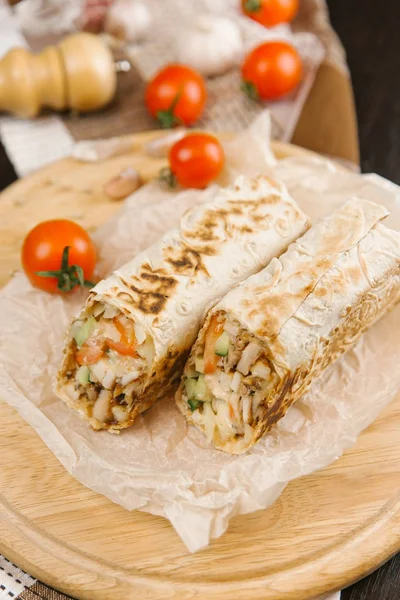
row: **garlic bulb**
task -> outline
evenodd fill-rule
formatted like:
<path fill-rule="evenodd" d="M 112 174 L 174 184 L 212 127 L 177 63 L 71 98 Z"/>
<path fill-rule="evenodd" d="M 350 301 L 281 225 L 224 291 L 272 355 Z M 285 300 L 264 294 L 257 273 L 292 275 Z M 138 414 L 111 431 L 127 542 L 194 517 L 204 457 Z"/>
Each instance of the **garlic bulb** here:
<path fill-rule="evenodd" d="M 152 18 L 149 10 L 145 3 L 134 0 L 115 0 L 108 10 L 105 20 L 104 27 L 105 32 L 123 41 L 130 42 L 135 42 L 143 38 L 148 31 L 151 24 Z"/>
<path fill-rule="evenodd" d="M 226 18 L 204 13 L 184 29 L 177 42 L 177 57 L 179 61 L 192 67 L 206 76 L 214 76 L 226 72 L 239 62 L 244 52 L 244 48 L 240 30 L 236 23 Z"/>

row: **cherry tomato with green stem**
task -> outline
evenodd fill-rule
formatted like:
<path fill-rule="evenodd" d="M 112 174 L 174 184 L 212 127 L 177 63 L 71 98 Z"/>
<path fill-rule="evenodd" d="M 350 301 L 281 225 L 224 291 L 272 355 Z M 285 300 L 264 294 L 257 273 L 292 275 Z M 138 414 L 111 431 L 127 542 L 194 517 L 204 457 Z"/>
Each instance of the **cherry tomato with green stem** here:
<path fill-rule="evenodd" d="M 207 97 L 206 85 L 202 76 L 196 71 L 184 65 L 178 64 L 171 64 L 160 70 L 148 84 L 145 93 L 145 104 L 150 114 L 158 120 L 162 127 L 169 128 L 179 125 L 190 125 L 197 121 L 203 112 Z"/>
<path fill-rule="evenodd" d="M 247 56 L 242 66 L 242 88 L 252 99 L 271 100 L 279 99 L 294 90 L 299 84 L 302 78 L 302 61 L 296 49 L 291 45 L 285 42 L 266 42 L 254 48 Z"/>
<path fill-rule="evenodd" d="M 32 285 L 42 290 L 53 293 L 67 293 L 78 287 L 93 287 L 92 278 L 96 262 L 96 251 L 93 241 L 85 229 L 73 221 L 62 219 L 56 219 L 41 222 L 30 231 L 25 238 L 21 253 L 21 260 L 24 271 Z"/>
<path fill-rule="evenodd" d="M 244 14 L 257 22 L 267 27 L 272 27 L 279 24 L 292 21 L 298 11 L 299 5 L 299 0 L 242 0 L 242 9 Z"/>
<path fill-rule="evenodd" d="M 215 136 L 205 133 L 193 133 L 187 135 L 172 146 L 169 153 L 169 168 L 162 176 L 167 179 L 170 184 L 176 181 L 184 187 L 203 189 L 218 177 L 223 168 L 225 161 L 225 157 L 223 149 L 219 141 Z"/>

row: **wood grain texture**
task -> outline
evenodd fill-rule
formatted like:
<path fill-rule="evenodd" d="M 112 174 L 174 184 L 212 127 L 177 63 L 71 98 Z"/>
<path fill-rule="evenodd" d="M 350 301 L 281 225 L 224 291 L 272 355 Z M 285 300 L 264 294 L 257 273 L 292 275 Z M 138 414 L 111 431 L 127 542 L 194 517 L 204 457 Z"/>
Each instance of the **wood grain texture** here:
<path fill-rule="evenodd" d="M 391 561 L 389 561 L 367 578 L 366 578 L 343 591 L 341 600 L 399 600 L 400 578 L 400 555 L 396 555 Z"/>
<path fill-rule="evenodd" d="M 93 34 L 80 32 L 64 37 L 57 46 L 48 46 L 36 55 L 26 48 L 14 47 L 0 61 L 0 111 L 6 111 L 24 118 L 34 118 L 46 107 L 59 111 L 69 108 L 83 112 L 97 110 L 110 102 L 116 91 L 117 78 L 112 54 L 108 46 Z"/>
<path fill-rule="evenodd" d="M 68 475 L 32 429 L 8 406 L 1 405 L 0 443 L 1 457 L 0 488 L 0 551 L 29 572 L 54 587 L 83 599 L 108 599 L 114 594 L 122 598 L 191 598 L 194 590 L 198 599 L 214 598 L 263 599 L 292 599 L 315 598 L 371 571 L 399 548 L 400 532 L 400 496 L 398 485 L 400 454 L 397 442 L 400 405 L 399 397 L 360 438 L 355 448 L 340 460 L 319 473 L 291 483 L 273 508 L 234 519 L 227 533 L 206 550 L 190 556 L 170 525 L 164 519 L 137 512 L 129 513 L 82 486 Z"/>
<path fill-rule="evenodd" d="M 226 534 L 203 551 L 191 556 L 166 520 L 136 511 L 130 513 L 81 485 L 66 472 L 32 429 L 5 402 L 0 404 L 0 552 L 30 573 L 53 587 L 84 600 L 104 600 L 114 596 L 125 600 L 177 598 L 258 600 L 298 600 L 314 598 L 344 586 L 374 569 L 400 549 L 400 449 L 398 443 L 400 419 L 400 395 L 360 437 L 355 447 L 327 469 L 291 483 L 271 509 L 235 518 Z M 45 215 L 75 217 L 86 226 L 95 227 L 118 209 L 118 204 L 107 199 L 102 190 L 105 181 L 127 165 L 134 164 L 147 179 L 156 174 L 163 161 L 148 159 L 139 149 L 152 133 L 132 137 L 133 153 L 98 164 L 85 164 L 69 159 L 62 160 L 11 186 L 0 198 L 1 282 L 6 281 L 10 271 L 18 265 L 19 246 L 24 233 Z M 300 149 L 279 144 L 273 146 L 278 156 L 305 152 Z"/>

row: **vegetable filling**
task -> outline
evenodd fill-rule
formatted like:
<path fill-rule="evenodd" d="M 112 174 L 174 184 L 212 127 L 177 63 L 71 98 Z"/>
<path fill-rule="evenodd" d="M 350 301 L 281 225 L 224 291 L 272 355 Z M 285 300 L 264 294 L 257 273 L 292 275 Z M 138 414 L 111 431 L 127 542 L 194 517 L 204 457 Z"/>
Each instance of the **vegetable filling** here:
<path fill-rule="evenodd" d="M 192 420 L 205 431 L 208 440 L 223 443 L 232 438 L 243 438 L 245 443 L 251 438 L 254 427 L 258 420 L 261 407 L 268 402 L 268 397 L 279 382 L 279 378 L 258 340 L 240 327 L 239 322 L 226 318 L 221 314 L 216 314 L 212 318 L 205 334 L 204 341 L 190 358 L 185 368 L 185 381 L 182 396 L 192 413 Z"/>
<path fill-rule="evenodd" d="M 128 421 L 135 397 L 140 393 L 144 376 L 148 373 L 154 357 L 154 346 L 152 340 L 146 333 L 143 327 L 129 319 L 118 308 L 98 302 L 91 307 L 86 319 L 77 321 L 72 325 L 73 346 L 74 350 L 70 367 L 65 374 L 69 382 L 66 388 L 69 396 L 75 403 L 84 399 L 83 408 L 89 417 L 103 424 L 121 423 Z"/>

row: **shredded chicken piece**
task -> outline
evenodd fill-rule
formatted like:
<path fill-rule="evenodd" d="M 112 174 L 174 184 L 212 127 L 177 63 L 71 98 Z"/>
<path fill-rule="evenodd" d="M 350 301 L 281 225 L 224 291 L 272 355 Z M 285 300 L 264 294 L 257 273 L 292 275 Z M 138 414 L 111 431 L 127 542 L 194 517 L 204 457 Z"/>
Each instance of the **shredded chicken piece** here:
<path fill-rule="evenodd" d="M 257 359 L 261 353 L 261 347 L 257 344 L 251 341 L 244 350 L 237 366 L 237 370 L 241 372 L 243 375 L 247 375 L 249 371 L 251 366 Z"/>
<path fill-rule="evenodd" d="M 117 406 L 113 406 L 111 410 L 114 418 L 119 422 L 121 422 L 126 421 L 128 417 L 128 413 L 126 409 L 121 406 L 115 405 Z"/>
<path fill-rule="evenodd" d="M 109 391 L 102 389 L 100 393 L 93 408 L 93 417 L 97 420 L 101 422 L 106 422 L 110 417 L 110 406 L 111 394 Z"/>
<path fill-rule="evenodd" d="M 252 419 L 252 401 L 250 396 L 243 396 L 242 401 L 243 421 L 248 424 L 250 424 Z"/>

